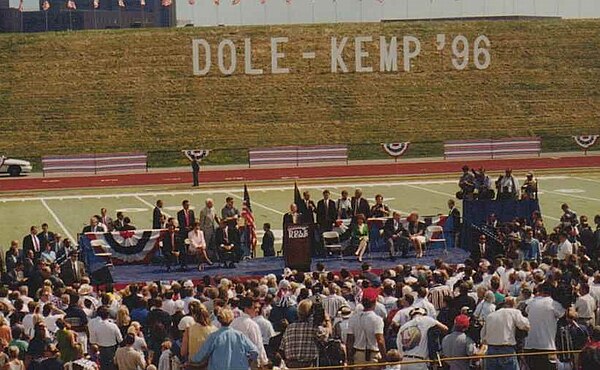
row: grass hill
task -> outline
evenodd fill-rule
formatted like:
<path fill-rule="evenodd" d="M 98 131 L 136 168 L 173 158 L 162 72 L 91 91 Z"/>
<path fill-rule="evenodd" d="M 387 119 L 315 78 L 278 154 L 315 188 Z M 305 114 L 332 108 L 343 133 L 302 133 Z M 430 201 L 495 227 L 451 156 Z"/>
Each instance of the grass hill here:
<path fill-rule="evenodd" d="M 224 148 L 211 156 L 213 162 L 243 162 L 246 151 L 237 148 L 291 144 L 350 143 L 352 158 L 383 156 L 379 142 L 412 141 L 411 155 L 440 155 L 442 141 L 449 139 L 537 135 L 544 136 L 544 150 L 575 150 L 570 135 L 600 133 L 600 20 L 520 21 L 417 22 L 165 29 L 111 30 L 34 34 L 0 34 L 0 151 L 13 156 L 33 157 L 50 154 L 136 150 L 151 151 L 152 164 L 172 164 L 181 148 Z M 207 39 L 212 48 L 212 70 L 205 78 L 192 75 L 192 41 L 195 37 Z M 379 36 L 399 36 L 399 72 L 379 72 Z M 232 76 L 223 76 L 217 69 L 217 45 L 224 37 L 235 41 L 238 69 Z M 450 41 L 460 33 L 469 39 L 471 60 L 466 70 L 458 71 L 452 67 Z M 350 36 L 343 55 L 351 73 L 330 73 L 330 37 Z M 491 40 L 491 67 L 478 71 L 473 65 L 472 41 L 482 33 Z M 354 73 L 354 36 L 372 36 L 374 41 L 363 48 L 371 54 L 365 61 L 375 69 L 374 73 Z M 402 72 L 402 38 L 412 34 L 421 40 L 422 54 L 413 60 L 411 73 Z M 292 70 L 289 74 L 271 74 L 270 36 L 290 37 L 288 43 L 279 47 L 287 56 L 279 63 Z M 243 74 L 245 37 L 252 39 L 253 67 L 266 69 L 262 76 L 250 76 Z M 448 35 L 443 55 L 438 53 L 435 42 L 438 32 Z M 315 60 L 301 58 L 304 51 L 316 51 Z"/>

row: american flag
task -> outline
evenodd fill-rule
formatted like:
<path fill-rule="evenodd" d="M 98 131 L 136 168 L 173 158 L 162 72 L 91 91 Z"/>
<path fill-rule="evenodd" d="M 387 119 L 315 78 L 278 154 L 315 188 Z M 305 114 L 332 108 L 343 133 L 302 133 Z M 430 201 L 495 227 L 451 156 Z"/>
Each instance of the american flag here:
<path fill-rule="evenodd" d="M 50 8 L 50 4 L 48 0 L 45 0 L 42 5 L 42 9 L 45 11 L 48 11 Z"/>
<path fill-rule="evenodd" d="M 161 2 L 162 6 L 167 7 L 171 6 L 172 2 L 172 0 L 162 0 Z"/>
<path fill-rule="evenodd" d="M 21 0 L 19 1 L 18 10 L 19 12 L 23 12 L 24 8 L 23 0 Z"/>
<path fill-rule="evenodd" d="M 67 9 L 74 10 L 76 10 L 77 9 L 76 4 L 74 0 L 68 0 L 66 5 Z"/>
<path fill-rule="evenodd" d="M 122 8 L 126 7 L 125 6 L 125 4 L 124 0 L 118 0 L 118 6 Z"/>
<path fill-rule="evenodd" d="M 241 213 L 241 215 L 245 220 L 246 227 L 248 228 L 250 238 L 250 242 L 252 253 L 254 256 L 257 243 L 256 229 L 255 220 L 253 215 L 249 193 L 246 185 L 244 185 L 243 207 Z"/>

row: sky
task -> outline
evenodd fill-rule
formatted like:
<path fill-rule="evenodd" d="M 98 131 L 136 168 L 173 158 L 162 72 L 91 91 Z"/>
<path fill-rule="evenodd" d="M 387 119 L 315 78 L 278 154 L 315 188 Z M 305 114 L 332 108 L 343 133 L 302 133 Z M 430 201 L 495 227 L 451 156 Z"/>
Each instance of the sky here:
<path fill-rule="evenodd" d="M 192 24 L 199 26 L 207 26 L 220 24 L 229 25 L 245 25 L 305 23 L 356 22 L 364 21 L 377 22 L 383 19 L 436 18 L 444 17 L 516 15 L 559 16 L 570 18 L 581 18 L 600 17 L 600 0 L 361 0 L 294 0 L 288 5 L 285 0 L 267 0 L 263 6 L 259 0 L 241 0 L 240 5 L 233 5 L 231 0 L 221 0 L 218 7 L 214 5 L 213 0 L 197 0 L 195 5 L 190 5 L 187 0 L 175 0 L 177 4 L 177 16 L 179 25 Z M 38 10 L 38 0 L 24 0 L 24 10 Z M 11 0 L 11 7 L 18 7 L 18 0 Z"/>

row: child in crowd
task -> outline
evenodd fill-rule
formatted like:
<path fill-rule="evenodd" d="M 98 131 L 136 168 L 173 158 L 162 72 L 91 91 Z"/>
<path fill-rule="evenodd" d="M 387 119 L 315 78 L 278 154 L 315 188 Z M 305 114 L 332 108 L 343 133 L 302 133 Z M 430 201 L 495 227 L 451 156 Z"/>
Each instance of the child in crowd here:
<path fill-rule="evenodd" d="M 402 361 L 401 360 L 401 359 L 399 351 L 395 349 L 392 349 L 387 352 L 386 357 L 386 361 L 394 363 Z M 401 366 L 400 364 L 397 364 L 393 365 L 387 365 L 384 370 L 401 370 Z"/>

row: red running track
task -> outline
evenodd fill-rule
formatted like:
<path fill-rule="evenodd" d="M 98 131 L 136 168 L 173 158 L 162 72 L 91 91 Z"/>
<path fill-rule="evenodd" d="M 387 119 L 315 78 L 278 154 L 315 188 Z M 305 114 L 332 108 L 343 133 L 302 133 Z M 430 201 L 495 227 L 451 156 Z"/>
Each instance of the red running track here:
<path fill-rule="evenodd" d="M 490 171 L 502 170 L 509 167 L 515 170 L 527 170 L 585 168 L 600 167 L 600 155 L 576 156 L 572 155 L 561 157 L 544 157 L 517 159 L 428 161 L 424 162 L 408 162 L 368 164 L 338 165 L 315 167 L 272 168 L 262 168 L 207 170 L 201 171 L 200 178 L 201 184 L 234 181 L 277 180 L 285 180 L 352 177 L 370 177 L 396 175 L 419 175 L 428 174 L 459 173 L 461 168 L 465 164 L 476 168 L 483 167 Z M 182 184 L 191 183 L 191 172 L 159 172 L 61 177 L 36 177 L 4 178 L 0 179 L 0 191 L 16 191 L 128 186 Z"/>

